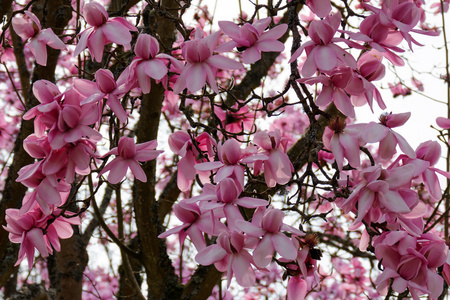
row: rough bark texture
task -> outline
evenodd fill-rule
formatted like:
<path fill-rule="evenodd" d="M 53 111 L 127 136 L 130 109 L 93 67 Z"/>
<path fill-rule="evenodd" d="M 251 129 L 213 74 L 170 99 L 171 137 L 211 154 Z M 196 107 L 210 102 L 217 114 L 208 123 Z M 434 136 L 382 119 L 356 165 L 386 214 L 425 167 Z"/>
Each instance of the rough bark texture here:
<path fill-rule="evenodd" d="M 158 203 L 155 197 L 155 182 L 156 162 L 152 161 L 142 165 L 148 180 L 146 183 L 138 181 L 135 182 L 133 193 L 134 208 L 138 230 L 139 238 L 141 242 L 141 260 L 144 266 L 147 276 L 147 283 L 149 288 L 148 295 L 148 299 L 179 299 L 181 292 L 178 282 L 178 278 L 175 274 L 174 269 L 168 256 L 166 246 L 164 240 L 158 239 L 158 236 L 163 230 L 158 218 Z M 140 118 L 136 134 L 138 143 L 149 141 L 157 138 L 161 112 L 165 88 L 160 84 L 156 85 L 153 81 L 151 92 L 143 96 L 140 114 Z M 156 20 L 158 25 L 156 30 L 161 40 L 162 45 L 161 49 L 167 49 L 171 47 L 175 37 L 175 24 L 168 18 L 162 17 L 156 12 Z M 170 11 L 171 14 L 176 14 L 179 7 L 177 1 L 171 0 L 160 2 L 160 9 L 164 12 Z M 148 31 L 154 28 L 153 24 L 145 24 Z M 150 13 L 155 13 L 155 12 L 146 10 Z"/>
<path fill-rule="evenodd" d="M 81 237 L 76 227 L 74 227 L 74 234 L 70 239 L 61 240 L 61 252 L 58 252 L 49 257 L 47 261 L 51 285 L 50 287 L 56 291 L 56 299 L 61 300 L 73 300 L 82 299 L 82 285 L 83 273 L 88 261 L 88 256 L 86 250 L 86 246 L 82 241 Z"/>

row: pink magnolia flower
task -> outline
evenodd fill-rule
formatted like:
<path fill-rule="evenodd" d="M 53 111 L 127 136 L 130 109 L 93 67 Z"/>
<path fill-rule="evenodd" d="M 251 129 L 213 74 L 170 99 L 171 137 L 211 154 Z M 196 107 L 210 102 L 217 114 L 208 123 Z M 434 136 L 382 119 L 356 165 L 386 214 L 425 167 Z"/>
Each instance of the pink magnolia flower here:
<path fill-rule="evenodd" d="M 222 122 L 222 124 L 227 132 L 234 133 L 240 133 L 244 131 L 250 131 L 254 125 L 254 121 L 258 114 L 259 113 L 251 112 L 247 106 L 242 106 L 237 112 L 233 111 L 225 111 L 219 108 L 215 108 L 215 112 L 217 116 Z"/>
<path fill-rule="evenodd" d="M 180 245 L 184 243 L 185 238 L 189 236 L 192 242 L 198 251 L 202 250 L 207 246 L 204 237 L 204 233 L 216 236 L 221 232 L 226 230 L 226 226 L 213 216 L 212 211 L 202 213 L 197 204 L 193 203 L 188 203 L 185 201 L 181 201 L 173 206 L 173 211 L 179 220 L 183 222 L 184 224 L 173 228 L 159 235 L 158 238 L 165 238 L 173 234 L 178 234 Z"/>
<path fill-rule="evenodd" d="M 414 180 L 420 183 L 424 183 L 425 186 L 431 197 L 435 199 L 441 199 L 442 192 L 439 180 L 436 174 L 440 174 L 450 179 L 450 173 L 443 171 L 433 166 L 437 164 L 441 157 L 441 148 L 438 142 L 434 141 L 426 141 L 419 145 L 416 150 L 416 158 L 410 158 L 405 155 L 400 155 L 397 159 L 391 166 L 397 166 L 398 162 L 402 160 L 403 165 L 410 164 L 414 166 Z"/>
<path fill-rule="evenodd" d="M 203 32 L 199 27 L 196 31 L 195 40 L 186 41 L 181 45 L 183 57 L 184 57 L 187 63 L 184 67 L 173 88 L 173 91 L 176 95 L 186 88 L 193 93 L 197 92 L 204 86 L 207 81 L 213 91 L 219 94 L 219 90 L 215 80 L 216 73 L 218 69 L 242 69 L 244 68 L 242 64 L 229 58 L 219 55 L 214 55 L 213 52 L 214 52 L 221 34 L 220 31 L 215 32 L 206 37 L 203 38 Z"/>
<path fill-rule="evenodd" d="M 411 89 L 407 87 L 405 87 L 400 83 L 398 83 L 394 85 L 390 83 L 388 83 L 390 89 L 392 93 L 394 98 L 401 96 L 405 97 L 406 96 L 411 95 Z"/>
<path fill-rule="evenodd" d="M 33 93 L 36 98 L 40 103 L 39 105 L 35 106 L 26 112 L 23 117 L 25 120 L 29 120 L 35 117 L 34 124 L 35 132 L 38 137 L 44 135 L 45 131 L 53 127 L 57 122 L 61 108 L 60 105 L 61 100 L 64 95 L 60 92 L 57 86 L 51 82 L 46 80 L 39 80 L 34 83 L 32 89 Z"/>
<path fill-rule="evenodd" d="M 346 158 L 348 162 L 352 167 L 356 168 L 360 166 L 360 146 L 364 146 L 366 143 L 359 138 L 361 130 L 361 124 L 355 124 L 347 125 L 345 121 L 341 118 L 337 117 L 333 120 L 329 122 L 331 123 L 326 127 L 322 138 L 323 140 L 324 147 L 332 152 L 339 170 L 342 170 L 344 163 L 344 158 Z"/>
<path fill-rule="evenodd" d="M 72 88 L 70 88 L 64 92 L 64 100 L 60 107 L 59 112 L 57 109 L 58 116 L 57 121 L 50 129 L 48 133 L 48 139 L 52 149 L 60 149 L 66 145 L 66 143 L 73 143 L 85 137 L 92 139 L 94 141 L 101 141 L 102 135 L 90 126 L 94 124 L 100 119 L 101 111 L 100 112 L 101 107 L 95 103 L 81 105 L 82 100 L 79 93 Z"/>
<path fill-rule="evenodd" d="M 234 23 L 229 21 L 219 21 L 219 28 L 233 40 L 222 45 L 220 49 L 231 49 L 235 47 L 240 51 L 242 51 L 242 58 L 244 63 L 251 64 L 261 59 L 261 52 L 282 52 L 284 49 L 284 44 L 277 40 L 286 32 L 288 27 L 287 24 L 281 24 L 265 32 L 264 31 L 272 21 L 270 17 L 265 18 L 254 21 L 253 24 L 246 23 L 240 27 Z"/>
<path fill-rule="evenodd" d="M 254 163 L 255 174 L 258 175 L 263 168 L 263 170 L 266 183 L 269 187 L 274 187 L 277 183 L 282 185 L 288 183 L 292 176 L 292 172 L 294 172 L 293 166 L 289 158 L 286 153 L 286 147 L 288 140 L 282 137 L 279 131 L 275 130 L 274 132 L 261 131 L 256 133 L 253 140 L 255 144 L 262 148 L 261 154 L 267 155 L 269 159 L 263 160 L 259 160 Z"/>
<path fill-rule="evenodd" d="M 81 101 L 81 105 L 95 103 L 99 103 L 103 98 L 107 98 L 106 104 L 110 107 L 121 123 L 125 123 L 127 119 L 127 114 L 122 105 L 119 98 L 128 91 L 124 85 L 118 86 L 111 71 L 107 69 L 99 69 L 95 74 L 96 83 L 82 79 L 76 79 L 74 82 L 74 87 L 79 93 L 87 98 Z"/>
<path fill-rule="evenodd" d="M 419 237 L 414 237 L 403 231 L 396 231 L 392 232 L 385 232 L 374 241 L 375 253 L 376 256 L 384 267 L 384 270 L 375 282 L 378 291 L 385 294 L 392 279 L 392 287 L 395 292 L 402 293 L 408 288 L 414 300 L 418 300 L 420 295 L 427 294 L 433 298 L 437 298 L 441 294 L 443 286 L 443 278 L 436 273 L 436 269 L 444 264 L 447 258 L 447 254 L 448 248 L 442 240 L 430 233 L 423 234 Z"/>
<path fill-rule="evenodd" d="M 134 50 L 136 56 L 128 68 L 129 70 L 128 81 L 133 82 L 137 80 L 142 91 L 145 94 L 149 93 L 151 88 L 151 78 L 158 82 L 167 76 L 168 71 L 167 62 L 169 61 L 174 65 L 177 70 L 182 70 L 183 66 L 178 60 L 169 55 L 163 53 L 159 53 L 159 43 L 156 38 L 148 34 L 141 34 L 138 36 Z"/>
<path fill-rule="evenodd" d="M 57 218 L 50 222 L 54 217 L 50 215 L 43 215 L 39 208 L 35 207 L 34 209 L 25 214 L 20 214 L 18 209 L 7 209 L 5 218 L 8 225 L 2 227 L 9 232 L 9 239 L 14 243 L 21 243 L 17 261 L 15 265 L 19 265 L 22 260 L 27 257 L 29 269 L 32 270 L 35 248 L 39 251 L 42 257 L 48 257 L 48 255 L 53 253 L 53 248 L 57 251 L 61 251 L 59 239 L 66 239 L 71 237 L 73 233 L 72 225 L 78 225 L 81 223 L 79 217 L 69 218 Z M 60 209 L 53 210 L 54 215 L 59 215 Z"/>
<path fill-rule="evenodd" d="M 380 14 L 376 13 L 365 18 L 360 25 L 360 32 L 356 33 L 345 31 L 352 39 L 364 42 L 373 49 L 378 51 L 392 63 L 397 66 L 403 66 L 404 63 L 403 59 L 393 52 L 404 52 L 404 50 L 396 46 L 401 42 L 402 38 L 400 34 L 382 23 L 380 19 Z"/>
<path fill-rule="evenodd" d="M 275 251 L 281 255 L 284 259 L 291 261 L 297 259 L 297 249 L 289 238 L 285 234 L 280 231 L 284 230 L 293 233 L 299 236 L 303 236 L 304 233 L 294 228 L 283 223 L 285 215 L 281 210 L 272 208 L 265 209 L 265 207 L 261 207 L 256 210 L 251 223 L 243 220 L 236 221 L 236 226 L 243 232 L 253 237 L 258 238 L 262 237 L 258 244 L 253 252 L 253 256 L 254 262 L 257 267 L 263 268 L 269 265 L 273 258 Z"/>
<path fill-rule="evenodd" d="M 361 48 L 361 46 L 344 38 L 334 38 L 334 35 L 338 29 L 342 15 L 339 12 L 319 21 L 317 20 L 312 21 L 308 30 L 309 36 L 311 40 L 304 43 L 295 51 L 289 61 L 290 63 L 297 59 L 305 49 L 307 57 L 302 69 L 302 75 L 305 77 L 310 77 L 318 70 L 322 72 L 329 72 L 341 64 L 354 69 L 356 68 L 356 60 L 351 55 L 341 48 L 333 43 L 338 42 L 343 42 L 354 48 Z"/>
<path fill-rule="evenodd" d="M 414 191 L 410 190 L 411 183 L 414 173 L 414 165 L 406 165 L 388 170 L 383 169 L 380 165 L 376 165 L 364 169 L 361 173 L 361 180 L 354 188 L 350 196 L 342 203 L 341 208 L 347 213 L 350 211 L 355 211 L 357 206 L 357 216 L 351 228 L 356 228 L 365 217 L 370 216 L 369 212 L 373 209 L 380 209 L 381 215 L 374 214 L 374 217 L 368 221 L 376 223 L 386 221 L 389 223 L 394 223 L 396 217 L 410 213 L 418 202 L 418 195 Z"/>
<path fill-rule="evenodd" d="M 350 98 L 345 89 L 351 83 L 353 76 L 353 70 L 348 67 L 334 68 L 329 74 L 329 76 L 325 75 L 321 75 L 314 77 L 297 79 L 297 82 L 309 84 L 310 85 L 318 83 L 322 83 L 323 85 L 320 93 L 316 100 L 316 104 L 320 107 L 327 107 L 332 101 L 340 111 L 345 115 L 352 118 L 355 118 L 355 113 L 354 108 L 350 100 Z"/>
<path fill-rule="evenodd" d="M 392 130 L 392 128 L 401 126 L 407 122 L 411 115 L 408 111 L 407 113 L 393 114 L 383 114 L 380 118 L 380 123 L 371 122 L 367 124 L 361 135 L 362 138 L 365 142 L 370 143 L 379 142 L 378 152 L 381 159 L 386 160 L 391 159 L 396 152 L 397 143 L 401 149 L 409 158 L 415 158 L 416 154 L 404 137 Z"/>
<path fill-rule="evenodd" d="M 448 12 L 450 5 L 450 0 L 445 0 L 441 2 L 436 2 L 431 4 L 430 8 L 435 8 L 434 14 L 436 15 L 440 13 L 441 13 L 441 8 L 443 8 L 443 12 Z"/>
<path fill-rule="evenodd" d="M 103 55 L 104 45 L 111 43 L 115 43 L 119 45 L 123 45 L 126 50 L 132 49 L 130 44 L 132 37 L 129 31 L 137 31 L 137 29 L 122 17 L 117 17 L 110 19 L 104 7 L 100 4 L 96 2 L 85 3 L 83 10 L 83 14 L 87 23 L 91 26 L 80 34 L 81 36 L 75 49 L 73 55 L 78 56 L 87 46 L 93 59 L 98 62 L 101 62 Z"/>
<path fill-rule="evenodd" d="M 208 184 L 210 183 L 205 184 L 201 195 L 190 198 L 185 201 L 188 203 L 194 203 L 201 200 L 200 206 L 201 210 L 206 212 L 207 211 L 213 210 L 224 216 L 227 220 L 228 228 L 234 231 L 237 231 L 236 222 L 238 220 L 244 220 L 238 206 L 249 208 L 254 208 L 266 206 L 268 204 L 267 200 L 248 197 L 243 197 L 239 198 L 242 190 L 235 182 L 232 178 L 225 178 L 216 185 Z"/>
<path fill-rule="evenodd" d="M 178 162 L 177 185 L 181 191 L 187 191 L 195 178 L 196 174 L 195 165 L 198 163 L 197 158 L 201 155 L 194 145 L 190 136 L 186 131 L 177 131 L 169 136 L 169 140 L 168 143 L 171 150 L 176 154 L 182 157 Z M 206 153 L 209 158 L 214 156 L 213 146 L 216 146 L 216 141 L 206 132 L 198 136 L 195 140 L 199 144 L 198 146 L 201 151 Z M 209 176 L 209 172 L 207 172 L 207 176 Z"/>
<path fill-rule="evenodd" d="M 119 139 L 118 147 L 113 148 L 103 156 L 115 155 L 117 156 L 100 171 L 99 176 L 109 171 L 108 182 L 115 184 L 119 183 L 125 176 L 128 168 L 130 168 L 136 179 L 146 183 L 147 177 L 139 162 L 144 162 L 155 159 L 155 158 L 164 151 L 158 150 L 154 150 L 157 146 L 157 142 L 155 140 L 135 145 L 134 139 L 124 136 Z"/>
<path fill-rule="evenodd" d="M 250 287 L 254 285 L 255 281 L 255 274 L 251 264 L 253 264 L 253 259 L 246 249 L 246 240 L 243 234 L 234 231 L 230 233 L 226 231 L 220 233 L 217 239 L 217 243 L 209 246 L 203 249 L 196 255 L 195 260 L 202 265 L 209 265 L 214 264 L 218 271 L 224 272 L 227 271 L 228 287 L 234 274 L 238 283 L 243 287 Z"/>
<path fill-rule="evenodd" d="M 201 171 L 209 171 L 219 169 L 214 178 L 215 182 L 219 182 L 226 178 L 230 178 L 234 179 L 236 184 L 243 190 L 244 188 L 244 167 L 240 164 L 245 160 L 246 163 L 259 159 L 269 159 L 265 154 L 258 154 L 247 156 L 241 148 L 239 142 L 234 139 L 229 139 L 223 143 L 219 143 L 218 148 L 218 153 L 219 161 L 207 162 L 196 164 L 194 169 Z"/>
<path fill-rule="evenodd" d="M 30 39 L 28 46 L 32 54 L 35 58 L 37 63 L 43 66 L 46 66 L 47 60 L 47 45 L 52 48 L 62 50 L 66 49 L 65 45 L 50 28 L 42 29 L 39 19 L 31 12 L 25 11 L 25 16 L 21 17 L 15 16 L 12 20 L 12 25 L 15 32 L 22 38 L 26 40 Z"/>

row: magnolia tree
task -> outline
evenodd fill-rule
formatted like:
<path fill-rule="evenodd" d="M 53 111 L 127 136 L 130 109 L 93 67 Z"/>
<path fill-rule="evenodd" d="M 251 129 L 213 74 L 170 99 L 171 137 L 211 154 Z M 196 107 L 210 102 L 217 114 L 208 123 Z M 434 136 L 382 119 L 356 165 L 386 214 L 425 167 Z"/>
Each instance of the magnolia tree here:
<path fill-rule="evenodd" d="M 402 69 L 409 68 L 403 55 L 422 46 L 419 41 L 425 35 L 446 40 L 444 15 L 450 4 L 445 0 L 426 4 L 423 0 L 342 1 L 316 0 L 269 1 L 250 5 L 251 11 L 240 10 L 232 19 L 220 20 L 220 14 L 211 14 L 203 3 L 176 0 L 91 2 L 59 0 L 33 0 L 27 3 L 4 0 L 0 8 L 3 24 L 1 34 L 1 184 L 0 275 L 1 297 L 8 299 L 219 299 L 370 299 L 411 298 L 444 299 L 450 282 L 450 255 L 448 249 L 450 198 L 448 188 L 441 187 L 450 173 L 437 166 L 448 143 L 449 119 L 435 116 L 422 126 L 435 125 L 437 137 L 422 141 L 415 150 L 397 128 L 408 124 L 411 112 L 391 112 L 385 97 L 405 96 L 424 88 L 420 80 L 413 78 L 414 89 L 390 82 L 392 96 L 378 90 L 393 66 L 401 80 Z M 362 106 L 386 111 L 365 124 L 354 108 Z M 442 17 L 441 29 L 429 19 L 432 13 Z M 442 80 L 449 84 L 448 53 Z"/>

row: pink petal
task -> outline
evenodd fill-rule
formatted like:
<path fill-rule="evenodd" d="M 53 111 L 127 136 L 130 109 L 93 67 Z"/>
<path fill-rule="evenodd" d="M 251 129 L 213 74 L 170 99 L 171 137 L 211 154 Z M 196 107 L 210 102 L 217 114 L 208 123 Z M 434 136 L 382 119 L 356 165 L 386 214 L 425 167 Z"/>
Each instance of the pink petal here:
<path fill-rule="evenodd" d="M 119 45 L 126 45 L 130 43 L 132 38 L 128 28 L 127 28 L 120 23 L 121 22 L 107 21 L 102 27 L 101 25 L 101 30 L 108 40 Z"/>
<path fill-rule="evenodd" d="M 87 42 L 88 47 L 92 57 L 95 61 L 100 62 L 101 62 L 103 55 L 104 46 L 106 43 L 105 38 L 101 29 L 99 28 L 95 30 L 94 30 L 90 36 Z"/>
<path fill-rule="evenodd" d="M 200 264 L 205 266 L 210 265 L 223 259 L 227 254 L 227 253 L 223 248 L 216 244 L 215 244 L 205 248 L 198 252 L 199 253 L 195 256 L 195 260 Z"/>
<path fill-rule="evenodd" d="M 286 24 L 279 24 L 279 25 L 273 28 L 268 31 L 263 33 L 258 40 L 258 41 L 267 40 L 276 40 L 283 36 L 286 32 L 288 28 L 288 25 Z M 281 50 L 282 51 L 285 49 Z"/>
<path fill-rule="evenodd" d="M 143 182 L 147 182 L 147 177 L 144 171 L 138 162 L 132 159 L 129 159 L 128 161 L 128 165 L 133 173 L 136 179 L 137 179 Z"/>
<path fill-rule="evenodd" d="M 272 243 L 274 246 L 276 251 L 284 258 L 290 260 L 295 260 L 297 256 L 297 250 L 294 246 L 291 239 L 289 238 L 284 234 L 280 232 L 279 233 L 273 234 L 271 238 Z"/>
<path fill-rule="evenodd" d="M 31 243 L 40 253 L 42 257 L 46 257 L 49 255 L 46 242 L 42 231 L 40 228 L 34 228 L 27 232 L 26 237 Z"/>
<path fill-rule="evenodd" d="M 306 296 L 307 292 L 307 285 L 306 281 L 301 278 L 299 277 L 301 276 L 290 277 L 287 288 L 287 300 L 304 300 Z"/>
<path fill-rule="evenodd" d="M 206 82 L 206 73 L 203 67 L 203 63 L 193 63 L 189 70 L 189 76 L 187 76 L 186 81 L 186 85 L 189 90 L 193 93 L 194 93 L 202 89 Z"/>
<path fill-rule="evenodd" d="M 263 268 L 269 265 L 274 255 L 274 246 L 271 238 L 272 234 L 268 233 L 262 238 L 258 245 L 253 252 L 253 257 L 255 265 L 260 268 Z M 295 255 L 294 260 L 296 257 L 296 253 L 295 251 Z"/>
<path fill-rule="evenodd" d="M 207 63 L 216 68 L 221 69 L 243 69 L 244 67 L 242 64 L 232 59 L 219 55 L 213 55 L 206 60 Z"/>
<path fill-rule="evenodd" d="M 316 46 L 316 51 L 314 55 L 314 60 L 318 68 L 323 71 L 329 71 L 333 69 L 337 64 L 337 60 L 335 52 L 330 48 L 325 46 Z"/>
<path fill-rule="evenodd" d="M 159 81 L 160 80 L 165 76 L 166 76 L 168 71 L 167 67 L 164 63 L 164 62 L 158 59 L 151 59 L 153 60 L 149 60 L 142 63 L 145 73 L 150 77 L 154 79 Z"/>
<path fill-rule="evenodd" d="M 242 253 L 232 255 L 232 270 L 235 275 L 237 281 L 240 286 L 245 287 L 250 287 L 254 285 L 256 280 L 255 275 L 250 263 L 252 257 L 246 252 L 240 252 Z"/>
<path fill-rule="evenodd" d="M 242 61 L 247 64 L 251 64 L 261 59 L 261 53 L 257 48 L 256 46 L 252 46 L 245 50 L 242 54 Z"/>

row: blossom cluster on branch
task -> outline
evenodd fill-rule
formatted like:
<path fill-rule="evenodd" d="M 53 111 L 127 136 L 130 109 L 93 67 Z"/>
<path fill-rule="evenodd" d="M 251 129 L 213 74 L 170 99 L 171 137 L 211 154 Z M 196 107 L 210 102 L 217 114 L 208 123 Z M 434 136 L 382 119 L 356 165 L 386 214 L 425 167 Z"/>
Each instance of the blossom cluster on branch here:
<path fill-rule="evenodd" d="M 205 11 L 194 16 L 199 23 L 191 28 L 181 20 L 192 1 L 167 1 L 139 3 L 141 10 L 130 8 L 126 2 L 118 11 L 107 10 L 103 3 L 89 2 L 73 15 L 63 34 L 54 33 L 32 3 L 24 7 L 16 3 L 1 35 L 3 67 L 18 70 L 8 78 L 19 99 L 14 100 L 35 133 L 20 131 L 16 138 L 34 162 L 19 165 L 16 181 L 26 186 L 19 203 L 5 209 L 5 226 L 11 243 L 20 244 L 15 265 L 27 258 L 29 270 L 34 266 L 35 248 L 43 259 L 63 250 L 60 239 L 77 237 L 82 219 L 91 220 L 86 229 L 99 226 L 119 248 L 127 283 L 118 283 L 122 292 L 126 285 L 137 297 L 143 297 L 140 283 L 131 268 L 145 269 L 149 298 L 159 299 L 168 289 L 187 299 L 207 298 L 190 287 L 198 282 L 211 299 L 227 299 L 228 294 L 213 289 L 223 272 L 229 289 L 233 280 L 247 291 L 256 285 L 285 282 L 287 300 L 303 300 L 309 295 L 323 299 L 352 297 L 359 299 L 410 295 L 416 300 L 424 294 L 435 300 L 447 293 L 450 275 L 448 186 L 443 194 L 441 184 L 450 174 L 438 167 L 442 145 L 436 141 L 424 141 L 415 149 L 396 129 L 408 123 L 411 112 L 384 112 L 377 122 L 356 123 L 359 106 L 388 110 L 377 83 L 386 78 L 387 66 L 405 67 L 403 53 L 419 46 L 420 35 L 435 36 L 440 33 L 426 24 L 425 0 L 344 1 L 316 0 L 303 2 L 294 0 L 255 6 L 255 13 L 250 17 L 242 12 L 238 21 L 221 20 L 210 31 L 206 23 L 212 20 Z M 60 60 L 61 71 L 53 70 L 59 80 L 28 75 L 18 68 L 20 46 L 31 70 L 48 70 L 55 51 L 76 65 Z M 279 67 L 290 71 L 284 87 L 274 89 L 267 77 L 279 77 Z M 448 144 L 449 118 L 437 118 L 439 139 Z M 393 97 L 411 95 L 411 89 L 389 83 Z M 182 261 L 184 248 L 192 250 L 191 264 L 203 266 L 196 269 Z M 180 251 L 178 261 L 170 261 L 165 244 Z M 430 5 L 438 14 L 448 10 L 448 2 Z M 289 36 L 292 40 L 291 57 L 281 55 Z M 114 212 L 112 224 L 103 217 L 109 204 Z M 326 251 L 332 257 L 328 267 L 319 266 Z M 17 65 L 9 58 L 9 43 L 13 44 Z M 413 77 L 413 85 L 422 93 L 424 84 Z M 15 131 L 3 127 L 2 136 L 16 136 Z M 99 208 L 96 201 L 103 193 L 105 205 Z M 164 222 L 172 212 L 179 222 Z M 125 214 L 125 206 L 133 207 L 133 213 Z M 158 141 L 168 149 L 157 151 Z M 87 216 L 92 205 L 96 217 Z"/>

